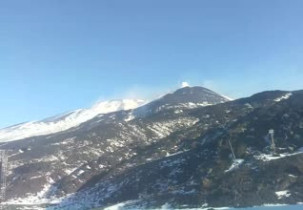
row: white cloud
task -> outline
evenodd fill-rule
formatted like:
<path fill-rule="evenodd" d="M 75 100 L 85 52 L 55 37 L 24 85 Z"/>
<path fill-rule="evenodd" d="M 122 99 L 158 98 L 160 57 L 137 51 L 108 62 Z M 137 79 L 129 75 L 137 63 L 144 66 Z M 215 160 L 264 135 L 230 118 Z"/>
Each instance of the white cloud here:
<path fill-rule="evenodd" d="M 181 85 L 182 88 L 187 87 L 189 87 L 190 86 L 188 82 L 182 82 Z"/>

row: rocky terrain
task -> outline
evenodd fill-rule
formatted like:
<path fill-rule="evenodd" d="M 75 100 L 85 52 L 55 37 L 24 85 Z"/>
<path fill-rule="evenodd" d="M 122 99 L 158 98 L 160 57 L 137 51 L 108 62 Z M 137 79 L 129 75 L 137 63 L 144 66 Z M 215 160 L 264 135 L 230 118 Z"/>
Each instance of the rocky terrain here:
<path fill-rule="evenodd" d="M 185 87 L 154 101 L 134 109 L 100 114 L 78 125 L 62 131 L 45 135 L 31 136 L 25 139 L 1 142 L 0 148 L 9 154 L 8 184 L 6 194 L 6 205 L 47 204 L 49 209 L 84 209 L 103 208 L 120 203 L 126 208 L 159 208 L 167 206 L 173 208 L 220 207 L 224 206 L 243 207 L 261 205 L 268 203 L 295 204 L 303 201 L 303 140 L 303 91 L 270 91 L 257 94 L 250 97 L 231 101 L 207 89 L 200 87 Z M 270 135 L 270 130 L 274 130 L 274 136 Z M 275 144 L 273 148 L 271 136 Z"/>

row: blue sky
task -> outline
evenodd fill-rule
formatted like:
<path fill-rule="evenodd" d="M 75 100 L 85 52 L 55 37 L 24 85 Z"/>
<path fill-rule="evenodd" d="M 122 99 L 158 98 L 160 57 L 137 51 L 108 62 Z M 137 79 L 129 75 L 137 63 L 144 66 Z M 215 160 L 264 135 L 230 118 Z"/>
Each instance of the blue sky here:
<path fill-rule="evenodd" d="M 276 89 L 302 89 L 303 69 L 303 41 L 303 0 L 297 0 L 143 0 L 92 0 L 88 1 L 70 0 L 2 0 L 0 4 L 0 127 L 31 120 L 38 120 L 59 113 L 83 107 L 88 107 L 98 100 L 126 97 L 150 98 L 167 91 L 177 88 L 182 81 L 186 81 L 193 85 L 202 85 L 235 98 L 249 95 L 263 90 Z"/>

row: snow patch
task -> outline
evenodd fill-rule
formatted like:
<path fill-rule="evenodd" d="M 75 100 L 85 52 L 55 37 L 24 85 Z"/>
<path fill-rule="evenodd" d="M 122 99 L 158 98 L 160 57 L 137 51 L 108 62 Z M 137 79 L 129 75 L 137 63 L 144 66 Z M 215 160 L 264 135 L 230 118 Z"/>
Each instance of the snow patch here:
<path fill-rule="evenodd" d="M 292 195 L 291 194 L 288 190 L 287 190 L 283 190 L 285 191 L 278 191 L 274 193 L 277 195 L 278 199 L 286 198 Z"/>
<path fill-rule="evenodd" d="M 292 93 L 289 93 L 285 94 L 285 95 L 278 98 L 274 99 L 275 102 L 279 102 L 283 100 L 285 100 L 291 97 L 292 95 Z"/>
<path fill-rule="evenodd" d="M 165 203 L 165 204 L 161 206 L 161 209 L 173 209 L 173 208 L 169 203 Z"/>
<path fill-rule="evenodd" d="M 166 157 L 170 157 L 178 155 L 189 151 L 190 150 L 184 150 L 186 151 L 181 151 L 174 153 L 171 154 L 169 153 L 166 154 Z"/>
<path fill-rule="evenodd" d="M 225 95 L 220 94 L 220 95 L 229 101 L 234 101 L 235 99 Z"/>
<path fill-rule="evenodd" d="M 47 178 L 47 182 L 44 186 L 41 191 L 35 194 L 28 194 L 28 196 L 24 198 L 11 199 L 3 204 L 10 205 L 33 205 L 52 204 L 60 203 L 63 198 L 50 197 L 47 195 L 52 194 L 52 192 L 56 190 L 56 187 L 53 186 L 54 181 L 49 177 Z"/>
<path fill-rule="evenodd" d="M 262 153 L 258 155 L 253 156 L 258 160 L 264 161 L 267 162 L 265 161 L 270 161 L 279 159 L 287 157 L 296 155 L 301 154 L 303 153 L 303 147 L 299 149 L 296 152 L 292 153 L 284 153 L 276 155 L 270 154 L 266 154 Z"/>
<path fill-rule="evenodd" d="M 242 159 L 235 159 L 229 169 L 225 170 L 225 173 L 232 171 L 238 168 L 239 168 L 239 166 L 245 161 Z"/>
<path fill-rule="evenodd" d="M 107 207 L 105 207 L 104 210 L 120 210 L 125 209 L 122 207 L 126 207 L 125 206 L 133 203 L 137 201 L 127 201 L 125 202 L 120 203 Z"/>
<path fill-rule="evenodd" d="M 135 117 L 133 113 L 134 112 L 130 112 L 126 118 L 123 120 L 127 122 L 132 120 L 136 118 Z"/>
<path fill-rule="evenodd" d="M 79 168 L 77 167 L 75 168 L 65 168 L 64 171 L 67 175 L 70 175 L 71 174 Z"/>

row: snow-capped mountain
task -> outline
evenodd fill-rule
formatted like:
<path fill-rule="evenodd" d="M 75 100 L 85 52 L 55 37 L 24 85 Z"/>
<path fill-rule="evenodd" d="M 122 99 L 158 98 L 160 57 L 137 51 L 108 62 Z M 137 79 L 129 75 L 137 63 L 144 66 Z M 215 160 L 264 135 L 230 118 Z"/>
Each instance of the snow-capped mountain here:
<path fill-rule="evenodd" d="M 179 89 L 172 93 L 170 93 L 158 99 L 153 101 L 146 105 L 139 108 L 133 111 L 136 116 L 145 116 L 168 110 L 170 109 L 176 112 L 182 112 L 183 109 L 191 109 L 213 105 L 220 103 L 223 103 L 229 101 L 226 97 L 219 94 L 203 87 L 196 86 L 192 87 L 186 86 L 180 89 Z"/>
<path fill-rule="evenodd" d="M 13 174 L 10 174 L 10 189 L 6 196 L 10 200 L 18 199 L 17 203 L 28 202 L 37 202 L 43 198 L 35 199 L 35 193 L 45 192 L 44 188 L 51 188 L 60 179 L 62 179 L 61 186 L 55 191 L 50 196 L 62 196 L 76 191 L 83 180 L 76 184 L 72 184 L 75 178 L 83 172 L 82 165 L 86 163 L 95 162 L 99 166 L 87 166 L 95 169 L 84 179 L 86 180 L 103 172 L 122 161 L 130 159 L 136 155 L 137 146 L 145 146 L 156 142 L 170 135 L 175 132 L 194 125 L 198 120 L 197 118 L 188 114 L 190 111 L 199 107 L 204 107 L 226 101 L 226 99 L 215 93 L 203 88 L 197 87 L 185 87 L 140 107 L 129 110 L 144 103 L 143 101 L 136 101 L 136 103 L 123 103 L 129 106 L 124 106 L 120 102 L 101 103 L 88 110 L 79 110 L 69 114 L 51 118 L 38 122 L 45 125 L 45 129 L 48 133 L 53 124 L 58 125 L 65 124 L 71 118 L 74 123 L 72 128 L 64 130 L 60 129 L 48 134 L 33 136 L 15 141 L 0 143 L 0 147 L 6 150 L 10 155 L 10 170 Z M 43 194 L 44 199 L 49 200 L 49 196 Z M 32 133 L 20 133 L 24 135 L 28 136 Z M 142 109 L 146 113 L 141 115 L 136 113 L 142 113 Z M 36 172 L 36 166 L 42 167 Z M 14 134 L 20 134 L 18 129 Z M 26 187 L 22 180 L 26 180 Z M 74 119 L 82 119 L 75 122 Z M 122 108 L 124 110 L 115 111 Z M 18 125 L 19 129 L 23 125 Z M 116 155 L 117 151 L 121 155 Z M 71 123 L 67 123 L 70 127 Z"/>
<path fill-rule="evenodd" d="M 167 203 L 173 208 L 197 208 L 203 206 L 217 207 L 228 206 L 246 206 L 261 205 L 265 203 L 295 203 L 303 201 L 303 170 L 302 166 L 303 156 L 303 120 L 303 91 L 267 91 L 249 97 L 231 101 L 210 90 L 200 87 L 185 87 L 134 109 L 100 114 L 70 129 L 60 132 L 2 143 L 0 141 L 0 149 L 6 151 L 9 157 L 6 198 L 6 205 L 48 204 L 56 203 L 55 207 L 50 205 L 48 209 L 84 209 L 103 208 L 118 203 L 124 203 L 129 209 L 147 209 L 160 208 Z M 276 154 L 273 154 L 268 140 L 269 130 L 275 130 Z M 44 122 L 56 122 L 66 118 L 68 115 L 46 120 Z M 231 144 L 235 158 L 231 155 Z"/>
<path fill-rule="evenodd" d="M 186 86 L 173 93 L 168 94 L 144 106 L 143 105 L 147 103 L 145 100 L 137 99 L 128 99 L 104 101 L 97 103 L 89 109 L 81 109 L 65 114 L 48 118 L 44 120 L 24 123 L 6 128 L 0 130 L 0 142 L 5 142 L 28 138 L 30 137 L 50 134 L 64 131 L 74 127 L 76 127 L 83 123 L 103 114 L 106 114 L 123 110 L 132 110 L 141 107 L 130 114 L 125 120 L 129 120 L 142 115 L 154 114 L 154 113 L 164 109 L 179 108 L 185 108 L 189 109 L 216 104 L 228 101 L 228 99 L 208 89 L 200 87 L 192 87 Z"/>
<path fill-rule="evenodd" d="M 40 121 L 33 122 L 29 122 L 6 128 L 0 130 L 0 142 L 11 141 L 35 136 L 44 135 L 60 132 L 78 126 L 83 123 L 99 115 L 108 113 L 115 112 L 122 110 L 128 110 L 138 108 L 136 107 L 142 106 L 145 102 L 144 100 L 134 99 L 124 99 L 122 100 L 118 100 L 104 101 L 97 103 L 89 109 L 81 109 L 62 115 L 53 117 Z"/>

